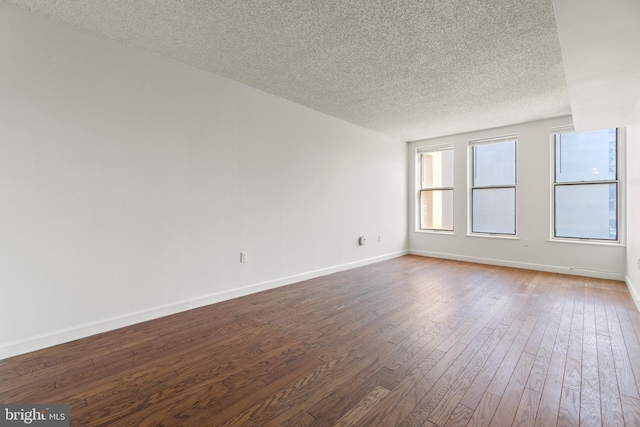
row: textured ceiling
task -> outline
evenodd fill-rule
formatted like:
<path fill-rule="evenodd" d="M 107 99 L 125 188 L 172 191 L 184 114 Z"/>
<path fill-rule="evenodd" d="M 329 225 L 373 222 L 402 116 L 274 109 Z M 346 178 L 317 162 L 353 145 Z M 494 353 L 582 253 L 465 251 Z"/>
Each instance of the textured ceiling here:
<path fill-rule="evenodd" d="M 571 114 L 553 10 L 551 0 L 379 0 L 375 1 L 313 0 L 155 0 L 2 0 L 74 26 L 190 64 L 358 125 L 404 140 L 414 140 Z"/>

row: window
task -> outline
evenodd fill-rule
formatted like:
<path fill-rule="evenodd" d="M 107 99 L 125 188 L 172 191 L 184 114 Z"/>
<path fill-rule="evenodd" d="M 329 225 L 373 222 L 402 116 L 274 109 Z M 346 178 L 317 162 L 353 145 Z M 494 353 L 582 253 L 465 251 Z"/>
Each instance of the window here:
<path fill-rule="evenodd" d="M 420 174 L 420 187 L 419 194 L 420 210 L 419 229 L 426 230 L 453 231 L 453 145 L 419 148 L 417 152 Z"/>
<path fill-rule="evenodd" d="M 570 129 L 556 131 L 553 135 L 555 167 L 553 188 L 554 202 L 554 237 L 618 241 L 618 181 L 617 158 L 618 145 L 617 132 L 615 128 L 589 132 L 577 133 Z"/>
<path fill-rule="evenodd" d="M 516 235 L 516 136 L 509 136 L 500 138 L 470 142 L 471 158 L 471 233 L 478 233 Z"/>

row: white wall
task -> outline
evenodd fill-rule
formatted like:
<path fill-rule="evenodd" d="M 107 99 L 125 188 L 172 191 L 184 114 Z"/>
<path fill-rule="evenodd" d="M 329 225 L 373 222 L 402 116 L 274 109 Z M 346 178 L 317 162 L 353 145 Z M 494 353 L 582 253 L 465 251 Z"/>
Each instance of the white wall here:
<path fill-rule="evenodd" d="M 406 144 L 327 116 L 223 78 L 0 4 L 0 263 L 0 358 L 197 306 L 406 253 L 407 243 L 407 183 Z M 239 251 L 248 251 L 248 264 L 239 264 Z M 366 245 L 358 248 L 356 239 L 361 234 L 369 238 Z"/>
<path fill-rule="evenodd" d="M 627 128 L 627 137 L 628 141 L 627 150 L 627 219 L 628 223 L 627 234 L 626 278 L 627 284 L 639 310 L 640 310 L 640 166 L 640 101 L 635 109 Z"/>
<path fill-rule="evenodd" d="M 571 124 L 571 117 L 559 118 L 438 138 L 410 143 L 408 152 L 410 181 L 409 214 L 409 242 L 410 252 L 416 254 L 547 271 L 623 280 L 625 268 L 625 247 L 620 245 L 589 244 L 550 242 L 551 173 L 550 168 L 550 128 Z M 517 151 L 517 239 L 467 236 L 468 189 L 467 184 L 468 141 L 510 134 L 518 134 Z M 415 150 L 419 147 L 453 142 L 455 159 L 454 222 L 455 235 L 440 234 L 416 231 L 417 225 L 416 215 L 417 189 L 415 178 Z M 525 239 L 529 240 L 529 245 L 525 247 Z"/>

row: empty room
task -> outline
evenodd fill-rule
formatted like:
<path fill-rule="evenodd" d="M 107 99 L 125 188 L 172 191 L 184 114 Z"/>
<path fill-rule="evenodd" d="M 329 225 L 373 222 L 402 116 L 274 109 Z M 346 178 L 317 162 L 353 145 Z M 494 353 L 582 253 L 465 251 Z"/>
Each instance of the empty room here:
<path fill-rule="evenodd" d="M 640 426 L 640 3 L 636 0 L 561 0 L 219 1 L 0 0 L 0 425 L 113 426 Z"/>

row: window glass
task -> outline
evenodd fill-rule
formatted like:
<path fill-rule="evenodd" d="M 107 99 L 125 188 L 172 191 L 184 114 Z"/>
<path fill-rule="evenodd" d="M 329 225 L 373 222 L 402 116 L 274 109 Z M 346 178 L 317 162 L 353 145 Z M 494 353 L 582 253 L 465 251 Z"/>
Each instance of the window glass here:
<path fill-rule="evenodd" d="M 571 132 L 554 134 L 555 177 L 554 188 L 554 237 L 607 240 L 618 240 L 618 190 L 617 167 L 617 132 L 615 128 L 581 133 Z"/>
<path fill-rule="evenodd" d="M 472 189 L 472 232 L 483 233 L 515 234 L 515 187 L 509 188 L 498 188 Z"/>
<path fill-rule="evenodd" d="M 453 195 L 454 173 L 454 154 L 452 145 L 428 147 L 418 149 L 419 171 L 419 227 L 424 230 L 447 231 L 453 231 Z"/>
<path fill-rule="evenodd" d="M 617 175 L 616 166 L 616 136 L 615 129 L 605 129 L 591 132 L 579 133 L 562 133 L 555 136 L 556 141 L 555 148 L 556 182 L 560 183 L 569 182 L 598 181 L 615 180 Z"/>
<path fill-rule="evenodd" d="M 486 143 L 478 144 L 473 146 L 473 187 L 481 187 L 507 185 L 515 185 L 516 181 L 516 158 L 515 141 L 505 141 L 507 142 Z"/>
<path fill-rule="evenodd" d="M 453 190 L 425 190 L 421 192 L 421 214 L 420 219 L 421 221 L 420 228 L 428 230 L 453 230 Z"/>
<path fill-rule="evenodd" d="M 555 222 L 556 237 L 566 237 L 617 240 L 616 188 L 616 184 L 594 184 L 592 185 L 577 185 L 557 186 L 555 198 L 556 211 Z"/>
<path fill-rule="evenodd" d="M 493 140 L 470 141 L 471 153 L 471 181 L 472 185 L 470 207 L 471 233 L 503 234 L 516 235 L 516 148 L 517 138 L 514 134 L 512 137 L 504 137 Z"/>
<path fill-rule="evenodd" d="M 422 153 L 421 163 L 422 165 L 422 188 L 453 187 L 453 148 L 437 151 Z"/>

